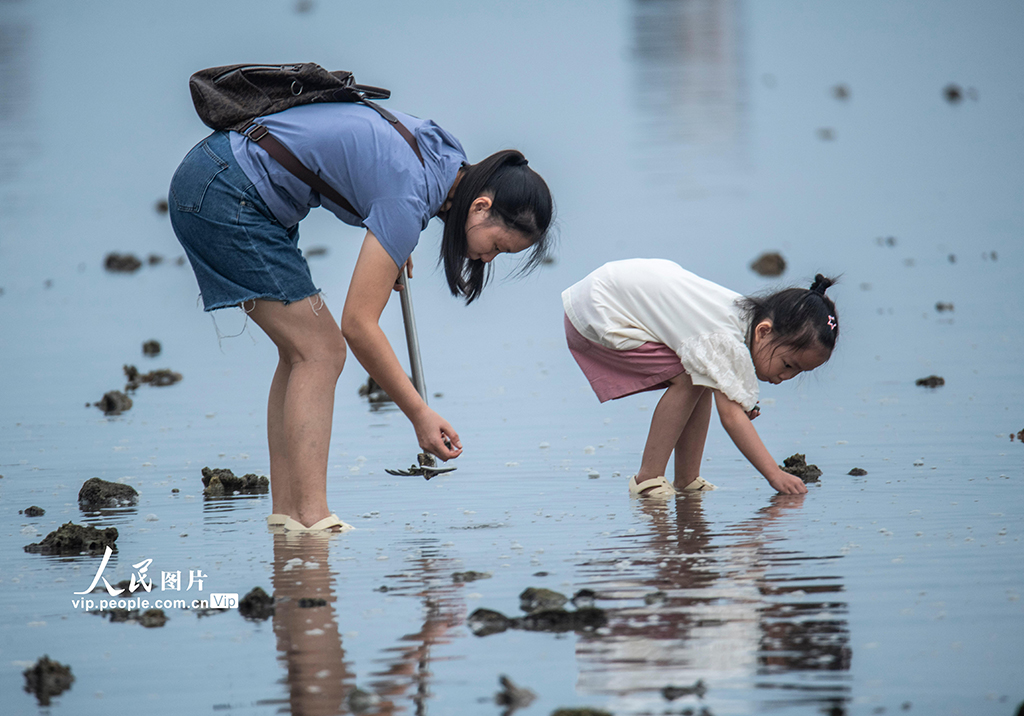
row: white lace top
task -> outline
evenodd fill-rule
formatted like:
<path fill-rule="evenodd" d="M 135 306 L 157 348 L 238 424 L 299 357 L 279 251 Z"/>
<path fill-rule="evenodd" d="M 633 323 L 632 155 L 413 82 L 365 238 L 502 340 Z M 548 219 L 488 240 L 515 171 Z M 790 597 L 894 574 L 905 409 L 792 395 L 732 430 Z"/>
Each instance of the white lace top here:
<path fill-rule="evenodd" d="M 688 272 L 672 261 L 660 259 L 631 259 L 607 263 L 562 293 L 563 307 L 570 321 L 585 338 L 613 350 L 630 350 L 648 342 L 661 343 L 676 352 L 693 383 L 722 391 L 729 398 L 750 411 L 757 402 L 759 389 L 752 359 L 745 341 L 749 325 L 738 302 L 742 295 Z"/>

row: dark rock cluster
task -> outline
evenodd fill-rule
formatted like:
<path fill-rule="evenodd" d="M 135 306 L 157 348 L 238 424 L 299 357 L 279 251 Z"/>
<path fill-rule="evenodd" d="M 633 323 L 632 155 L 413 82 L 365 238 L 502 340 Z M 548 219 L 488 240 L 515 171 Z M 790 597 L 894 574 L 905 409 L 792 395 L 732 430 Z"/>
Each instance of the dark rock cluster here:
<path fill-rule="evenodd" d="M 41 542 L 27 545 L 23 549 L 29 553 L 37 553 L 47 555 L 76 555 L 85 552 L 91 554 L 103 553 L 107 545 L 113 550 L 117 549 L 115 543 L 118 537 L 118 530 L 112 527 L 101 530 L 88 525 L 83 526 L 68 522 L 46 536 Z"/>
<path fill-rule="evenodd" d="M 274 597 L 270 596 L 260 587 L 256 587 L 239 600 L 238 610 L 244 618 L 255 621 L 260 621 L 265 620 L 273 616 L 274 612 Z"/>
<path fill-rule="evenodd" d="M 79 508 L 86 510 L 137 505 L 139 497 L 138 493 L 131 485 L 111 482 L 94 477 L 84 482 L 78 496 Z"/>
<path fill-rule="evenodd" d="M 798 453 L 784 459 L 784 464 L 779 467 L 784 471 L 799 477 L 806 482 L 815 481 L 824 473 L 815 465 L 806 463 L 805 455 Z"/>
<path fill-rule="evenodd" d="M 242 494 L 265 494 L 269 492 L 269 479 L 265 476 L 261 476 L 250 473 L 237 478 L 230 469 L 213 469 L 205 467 L 201 470 L 205 496 L 210 497 L 225 496 L 237 493 Z"/>
<path fill-rule="evenodd" d="M 572 631 L 591 631 L 607 624 L 607 617 L 603 609 L 592 606 L 592 597 L 574 598 L 574 604 L 585 604 L 589 606 L 578 606 L 573 612 L 562 608 L 570 599 L 559 593 L 547 589 L 527 588 L 520 596 L 520 607 L 529 613 L 521 617 L 509 617 L 496 611 L 482 608 L 475 610 L 467 619 L 467 624 L 475 636 L 485 636 L 505 631 L 509 629 L 561 633 Z"/>
<path fill-rule="evenodd" d="M 70 688 L 74 680 L 70 667 L 50 659 L 45 655 L 31 667 L 23 672 L 25 682 L 24 691 L 35 694 L 40 706 L 48 706 L 51 702 L 51 698 Z"/>

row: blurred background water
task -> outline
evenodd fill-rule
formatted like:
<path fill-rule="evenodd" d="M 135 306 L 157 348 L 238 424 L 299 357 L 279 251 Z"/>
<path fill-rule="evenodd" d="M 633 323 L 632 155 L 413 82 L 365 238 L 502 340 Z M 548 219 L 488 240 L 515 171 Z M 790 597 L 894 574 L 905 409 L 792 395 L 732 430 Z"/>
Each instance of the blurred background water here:
<path fill-rule="evenodd" d="M 1009 438 L 1024 427 L 1022 241 L 1024 226 L 1024 6 L 1012 0 L 845 3 L 637 0 L 513 4 L 285 1 L 156 4 L 4 0 L 0 2 L 0 592 L 0 684 L 5 713 L 208 712 L 347 714 L 355 686 L 385 698 L 368 713 L 492 714 L 500 673 L 538 694 L 523 715 L 588 704 L 614 713 L 844 713 L 1013 714 L 1024 698 L 1024 516 L 1024 446 Z M 202 313 L 193 276 L 158 204 L 181 157 L 206 134 L 189 101 L 187 77 L 204 66 L 248 62 L 314 61 L 394 91 L 388 106 L 431 118 L 460 138 L 473 161 L 507 145 L 520 148 L 551 185 L 558 207 L 558 260 L 525 279 L 503 280 L 516 266 L 506 261 L 481 300 L 466 309 L 448 295 L 436 263 L 440 226 L 427 229 L 416 252 L 415 305 L 432 405 L 456 426 L 466 447 L 456 472 L 427 482 L 383 473 L 410 464 L 417 448 L 409 424 L 394 410 L 372 410 L 357 393 L 366 373 L 352 360 L 339 381 L 328 490 L 332 508 L 360 529 L 326 541 L 285 540 L 266 533 L 267 498 L 202 499 L 201 467 L 267 474 L 264 403 L 276 359 L 272 344 L 238 312 Z M 564 346 L 559 292 L 607 260 L 662 256 L 740 292 L 809 283 L 815 272 L 834 273 L 842 339 L 829 365 L 791 384 L 763 387 L 758 429 L 776 459 L 801 451 L 825 473 L 804 499 L 777 499 L 713 421 L 705 455 L 714 493 L 663 507 L 629 501 L 624 480 L 637 467 L 656 393 L 599 406 Z M 117 527 L 122 535 L 105 575 L 120 581 L 151 558 L 150 573 L 200 570 L 206 593 L 264 589 L 278 598 L 277 614 L 267 622 L 171 608 L 161 629 L 109 622 L 70 605 L 97 572 L 99 557 L 46 557 L 21 550 L 67 521 Z M 471 635 L 464 618 L 479 606 L 517 615 L 519 593 L 528 586 L 595 591 L 609 624 L 593 633 Z M 338 316 L 362 233 L 314 211 L 300 228 L 315 280 Z M 87 405 L 124 384 L 123 364 L 178 370 L 182 383 L 138 389 L 131 411 L 112 418 Z M 47 708 L 23 691 L 22 671 L 44 654 L 71 666 L 77 680 Z M 140 506 L 83 514 L 76 503 L 81 482 L 96 476 L 137 487 Z M 779 278 L 761 278 L 748 265 L 767 250 L 781 251 L 788 267 Z M 136 253 L 147 264 L 130 276 L 103 271 L 111 251 Z M 402 357 L 401 313 L 393 304 L 382 323 Z M 707 691 L 668 701 L 661 690 L 701 679 Z M 450 574 L 469 569 L 492 573 L 489 579 L 456 584 Z M 934 391 L 914 384 L 932 373 L 946 379 Z M 140 353 L 148 338 L 163 343 L 158 359 Z M 298 608 L 302 597 L 324 598 L 323 607 Z M 43 518 L 18 513 L 30 504 L 47 509 Z"/>

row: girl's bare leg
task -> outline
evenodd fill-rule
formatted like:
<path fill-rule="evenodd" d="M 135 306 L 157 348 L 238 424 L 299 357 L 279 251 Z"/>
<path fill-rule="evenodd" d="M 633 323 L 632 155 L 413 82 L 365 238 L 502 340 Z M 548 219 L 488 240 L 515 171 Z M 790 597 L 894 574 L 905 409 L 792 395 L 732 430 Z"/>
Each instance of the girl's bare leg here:
<path fill-rule="evenodd" d="M 712 391 L 707 388 L 700 388 L 702 392 L 675 446 L 674 487 L 680 491 L 699 476 L 703 452 L 709 426 L 712 406 Z"/>
<path fill-rule="evenodd" d="M 642 463 L 636 478 L 638 484 L 652 478 L 665 475 L 669 459 L 690 419 L 694 408 L 704 393 L 704 389 L 693 385 L 689 375 L 684 372 L 669 381 L 670 385 L 660 400 L 653 414 L 649 433 L 642 459 Z"/>
<path fill-rule="evenodd" d="M 326 494 L 326 479 L 336 383 L 344 365 L 346 350 L 340 328 L 319 296 L 285 305 L 277 301 L 257 300 L 249 314 L 279 348 L 279 363 L 272 383 L 268 405 L 267 429 L 270 453 L 273 512 L 288 515 L 308 526 L 330 515 Z"/>

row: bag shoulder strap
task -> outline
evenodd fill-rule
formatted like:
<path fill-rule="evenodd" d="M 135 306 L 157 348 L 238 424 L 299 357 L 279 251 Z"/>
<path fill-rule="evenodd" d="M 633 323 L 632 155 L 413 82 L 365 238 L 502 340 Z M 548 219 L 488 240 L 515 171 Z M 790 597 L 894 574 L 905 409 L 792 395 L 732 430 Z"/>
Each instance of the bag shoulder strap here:
<path fill-rule="evenodd" d="M 349 201 L 316 174 L 310 170 L 270 133 L 264 125 L 253 122 L 241 130 L 242 134 L 256 143 L 287 170 L 323 196 L 353 215 L 365 219 L 354 208 Z M 365 98 L 360 101 L 372 108 L 393 126 L 413 150 L 421 165 L 426 166 L 414 135 L 393 114 L 371 101 Z"/>
<path fill-rule="evenodd" d="M 255 142 L 287 170 L 320 194 L 326 197 L 346 211 L 361 219 L 365 218 L 354 208 L 348 200 L 302 163 L 261 124 L 252 124 L 241 133 Z"/>
<path fill-rule="evenodd" d="M 364 91 L 364 95 L 360 102 L 374 109 L 378 114 L 392 125 L 411 147 L 421 164 L 425 166 L 425 163 L 417 142 L 413 134 L 391 113 L 366 97 Z"/>

